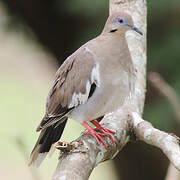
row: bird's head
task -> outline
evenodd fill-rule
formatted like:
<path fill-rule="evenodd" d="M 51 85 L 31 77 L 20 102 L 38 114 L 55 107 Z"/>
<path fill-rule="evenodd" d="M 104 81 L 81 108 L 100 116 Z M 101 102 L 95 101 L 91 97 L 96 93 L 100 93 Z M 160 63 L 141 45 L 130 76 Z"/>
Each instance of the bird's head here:
<path fill-rule="evenodd" d="M 130 15 L 124 12 L 120 12 L 118 13 L 112 14 L 107 20 L 107 21 L 104 28 L 103 32 L 114 33 L 118 34 L 121 33 L 121 34 L 126 32 L 128 30 L 133 30 L 140 34 L 141 35 L 143 35 L 141 31 L 134 25 L 132 18 Z"/>

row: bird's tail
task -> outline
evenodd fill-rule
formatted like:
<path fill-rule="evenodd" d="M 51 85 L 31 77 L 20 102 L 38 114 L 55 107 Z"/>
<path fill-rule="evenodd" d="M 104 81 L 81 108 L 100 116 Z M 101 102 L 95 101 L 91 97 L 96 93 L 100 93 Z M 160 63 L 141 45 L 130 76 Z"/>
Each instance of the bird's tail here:
<path fill-rule="evenodd" d="M 36 165 L 34 166 L 39 167 L 41 163 L 44 159 L 48 153 L 50 153 L 53 149 L 53 144 L 59 140 L 62 134 L 65 127 L 67 121 L 67 117 L 65 117 L 65 120 L 61 123 L 57 122 L 54 124 L 42 130 L 36 143 L 31 153 L 30 158 L 29 165 Z"/>

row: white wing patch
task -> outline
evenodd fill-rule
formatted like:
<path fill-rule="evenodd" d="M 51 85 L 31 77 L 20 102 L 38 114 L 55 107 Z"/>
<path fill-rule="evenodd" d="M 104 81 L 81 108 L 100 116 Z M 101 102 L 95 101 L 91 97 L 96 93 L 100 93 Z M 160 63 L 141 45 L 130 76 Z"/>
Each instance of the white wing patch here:
<path fill-rule="evenodd" d="M 76 92 L 73 93 L 71 102 L 68 107 L 69 108 L 71 108 L 80 105 L 78 104 L 83 104 L 87 101 L 89 94 L 91 85 L 90 84 L 89 80 L 87 80 L 86 85 L 86 90 L 85 94 L 80 93 L 76 94 Z"/>
<path fill-rule="evenodd" d="M 96 84 L 97 87 L 100 87 L 100 75 L 99 68 L 99 64 L 98 63 L 96 64 L 95 65 L 92 70 L 91 77 L 91 82 Z"/>
<path fill-rule="evenodd" d="M 91 86 L 91 84 L 95 83 L 98 88 L 100 85 L 100 79 L 99 68 L 99 64 L 95 64 L 95 65 L 92 70 L 91 74 L 91 78 L 89 82 L 89 80 L 86 81 L 86 89 L 85 94 L 79 93 L 78 94 L 75 92 L 73 93 L 71 102 L 68 107 L 69 108 L 75 107 L 81 104 L 83 104 L 87 101 L 89 94 Z"/>

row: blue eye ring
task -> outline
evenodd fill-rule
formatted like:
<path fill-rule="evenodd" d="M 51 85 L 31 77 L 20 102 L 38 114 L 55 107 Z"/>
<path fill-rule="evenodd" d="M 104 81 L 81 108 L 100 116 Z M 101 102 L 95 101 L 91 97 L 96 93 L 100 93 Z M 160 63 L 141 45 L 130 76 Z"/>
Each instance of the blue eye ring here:
<path fill-rule="evenodd" d="M 117 22 L 122 25 L 125 25 L 126 23 L 125 19 L 121 17 L 117 17 L 119 18 L 116 18 L 116 22 Z"/>

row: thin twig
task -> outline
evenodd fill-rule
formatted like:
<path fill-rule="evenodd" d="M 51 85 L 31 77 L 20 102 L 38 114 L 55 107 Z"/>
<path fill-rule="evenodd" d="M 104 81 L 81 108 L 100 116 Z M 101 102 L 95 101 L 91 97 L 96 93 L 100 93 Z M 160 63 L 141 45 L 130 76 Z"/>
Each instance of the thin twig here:
<path fill-rule="evenodd" d="M 172 106 L 176 116 L 177 121 L 180 123 L 180 106 L 179 97 L 178 95 L 172 87 L 163 79 L 159 73 L 155 72 L 152 72 L 148 74 L 148 79 L 151 83 L 164 97 L 168 99 L 168 100 Z M 170 165 L 169 165 L 166 177 L 166 180 L 178 180 L 179 178 L 180 173 L 179 172 L 173 165 L 171 162 Z"/>
<path fill-rule="evenodd" d="M 180 103 L 179 99 L 180 99 L 179 97 L 173 88 L 166 82 L 165 81 L 161 76 L 159 73 L 155 72 L 152 72 L 148 74 L 148 79 L 151 83 L 163 96 L 167 98 L 172 106 L 175 113 L 177 119 L 180 124 Z"/>

